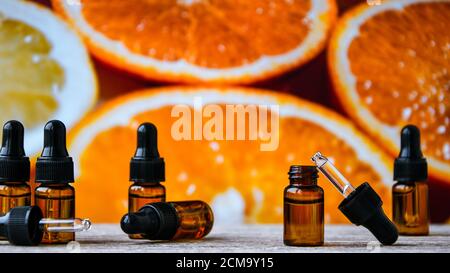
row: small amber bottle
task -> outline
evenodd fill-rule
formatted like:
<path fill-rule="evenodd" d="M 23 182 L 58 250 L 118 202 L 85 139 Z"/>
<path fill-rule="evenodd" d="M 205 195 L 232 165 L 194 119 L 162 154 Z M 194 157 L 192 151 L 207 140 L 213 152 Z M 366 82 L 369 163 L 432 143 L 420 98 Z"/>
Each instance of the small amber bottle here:
<path fill-rule="evenodd" d="M 205 237 L 212 229 L 214 221 L 213 213 L 209 205 L 202 201 L 183 201 L 179 202 L 169 202 L 165 203 L 161 202 L 148 204 L 143 207 L 137 212 L 124 215 L 121 221 L 121 227 L 124 232 L 128 234 L 145 234 L 145 238 L 152 240 L 169 240 L 192 239 L 199 239 Z"/>
<path fill-rule="evenodd" d="M 29 206 L 31 202 L 31 191 L 30 186 L 26 183 L 29 181 L 30 173 L 30 163 L 29 158 L 25 156 L 24 147 L 24 127 L 19 121 L 10 121 L 5 124 L 3 128 L 2 145 L 0 151 L 0 216 L 6 215 L 12 208 L 20 206 Z M 0 237 L 1 240 L 6 238 Z"/>
<path fill-rule="evenodd" d="M 166 198 L 166 194 L 165 187 L 161 184 L 165 179 L 165 166 L 164 159 L 160 157 L 157 146 L 157 129 L 155 125 L 150 123 L 144 123 L 139 126 L 137 133 L 137 149 L 130 163 L 130 181 L 134 182 L 129 188 L 129 212 L 136 212 L 146 204 L 157 202 L 165 202 Z M 135 239 L 142 239 L 146 236 L 139 234 L 130 234 L 128 238 Z"/>
<path fill-rule="evenodd" d="M 400 235 L 428 235 L 429 231 L 429 215 L 427 173 L 427 163 L 421 151 L 420 142 L 420 131 L 416 126 L 408 125 L 402 129 L 401 136 L 401 150 L 399 155 L 396 159 L 394 165 L 394 179 L 396 182 L 392 188 L 393 198 L 393 220 L 397 227 Z"/>
<path fill-rule="evenodd" d="M 284 193 L 284 244 L 291 246 L 316 246 L 323 245 L 324 241 L 324 193 L 322 188 L 317 185 L 318 172 L 315 166 L 290 166 L 289 176 L 290 185 L 285 188 Z"/>
<path fill-rule="evenodd" d="M 74 175 L 73 162 L 66 149 L 66 129 L 64 124 L 60 121 L 55 120 L 47 123 L 44 129 L 44 147 L 41 156 L 37 159 L 36 168 L 36 182 L 41 184 L 35 189 L 35 203 L 42 211 L 44 218 L 55 219 L 71 219 L 75 218 L 75 190 L 69 183 L 74 182 Z M 42 243 L 51 244 L 67 243 L 75 240 L 75 232 L 44 232 Z"/>

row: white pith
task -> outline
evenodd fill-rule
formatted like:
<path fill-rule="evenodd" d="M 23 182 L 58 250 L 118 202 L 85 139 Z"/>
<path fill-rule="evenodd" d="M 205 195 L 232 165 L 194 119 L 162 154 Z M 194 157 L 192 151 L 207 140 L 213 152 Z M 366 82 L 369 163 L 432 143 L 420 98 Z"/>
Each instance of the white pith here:
<path fill-rule="evenodd" d="M 38 30 L 45 35 L 52 46 L 52 50 L 49 56 L 58 62 L 65 74 L 65 81 L 62 91 L 54 95 L 58 103 L 58 107 L 52 117 L 54 119 L 58 119 L 64 122 L 68 128 L 72 127 L 77 120 L 94 105 L 95 98 L 96 80 L 92 72 L 89 56 L 79 37 L 60 19 L 49 10 L 21 0 L 1 0 L 0 11 L 8 18 L 23 22 Z M 42 147 L 44 122 L 40 124 L 35 124 L 34 128 L 26 128 L 25 142 L 26 154 L 33 155 L 39 152 Z"/>
<path fill-rule="evenodd" d="M 332 62 L 342 87 L 346 89 L 347 97 L 351 100 L 353 105 L 363 105 L 364 103 L 359 96 L 356 87 L 356 78 L 352 72 L 348 56 L 348 51 L 352 41 L 359 35 L 359 27 L 371 17 L 388 10 L 401 10 L 410 5 L 419 3 L 442 2 L 450 2 L 449 0 L 397 0 L 395 1 L 385 1 L 378 5 L 365 9 L 355 17 L 348 19 L 345 23 L 345 32 L 341 32 L 337 39 L 336 48 L 334 49 L 337 54 Z M 383 132 L 386 139 L 390 139 L 394 143 L 398 151 L 400 148 L 400 136 L 401 127 L 397 126 L 389 126 L 381 122 L 365 107 L 354 107 L 357 116 L 366 123 L 371 125 L 376 131 Z M 450 173 L 450 166 L 432 157 L 428 157 L 429 164 L 442 172 Z"/>
<path fill-rule="evenodd" d="M 175 87 L 171 90 L 160 92 L 146 96 L 137 96 L 113 108 L 93 121 L 87 126 L 82 128 L 77 134 L 70 147 L 70 151 L 75 160 L 76 170 L 76 177 L 80 176 L 79 160 L 83 152 L 95 137 L 100 133 L 116 126 L 129 126 L 133 117 L 140 113 L 170 105 L 182 104 L 193 106 L 194 98 L 201 97 L 203 105 L 212 104 L 231 104 L 276 105 L 280 105 L 280 117 L 294 117 L 313 122 L 322 127 L 333 134 L 338 138 L 344 140 L 349 145 L 354 148 L 359 160 L 369 163 L 378 162 L 371 165 L 381 177 L 382 182 L 388 185 L 392 184 L 392 175 L 389 169 L 382 164 L 377 164 L 384 161 L 381 153 L 375 153 L 369 149 L 364 139 L 358 136 L 354 128 L 349 124 L 344 124 L 316 113 L 313 113 L 310 107 L 306 105 L 302 106 L 294 102 L 293 103 L 285 102 L 281 105 L 276 96 L 268 95 L 257 95 L 245 92 L 242 92 L 232 88 L 226 89 L 227 92 L 220 92 L 216 90 L 207 88 L 198 89 L 194 92 L 190 91 L 177 91 Z"/>
<path fill-rule="evenodd" d="M 99 45 L 112 55 L 121 56 L 120 59 L 127 64 L 138 66 L 144 69 L 157 69 L 158 72 L 174 76 L 175 77 L 182 75 L 191 75 L 198 79 L 205 81 L 211 81 L 220 79 L 227 80 L 237 79 L 246 76 L 254 77 L 272 71 L 277 71 L 279 67 L 283 67 L 295 63 L 318 45 L 322 41 L 326 38 L 327 32 L 329 26 L 323 19 L 331 8 L 328 1 L 312 1 L 312 7 L 308 17 L 311 23 L 311 30 L 305 39 L 299 46 L 284 54 L 272 56 L 263 56 L 257 60 L 251 63 L 237 67 L 218 69 L 206 68 L 192 64 L 184 60 L 169 62 L 160 60 L 132 52 L 119 41 L 111 40 L 101 33 L 92 28 L 82 15 L 82 5 L 73 5 L 71 0 L 62 0 L 62 5 L 65 11 L 73 20 L 84 36 L 88 37 L 94 43 Z"/>

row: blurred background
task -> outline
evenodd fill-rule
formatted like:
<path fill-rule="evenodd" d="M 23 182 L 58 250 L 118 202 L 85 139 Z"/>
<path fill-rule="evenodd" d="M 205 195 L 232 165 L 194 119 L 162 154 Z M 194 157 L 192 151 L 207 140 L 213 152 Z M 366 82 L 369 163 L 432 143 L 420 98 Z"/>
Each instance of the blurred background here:
<path fill-rule="evenodd" d="M 76 13 L 76 7 L 73 11 L 63 5 L 56 5 L 57 13 L 71 25 L 75 32 L 79 32 L 91 53 L 89 58 L 92 58 L 94 71 L 98 82 L 98 100 L 92 105 L 84 105 L 77 109 L 89 108 L 92 110 L 80 110 L 80 116 L 69 122 L 70 140 L 71 145 L 70 150 L 77 149 L 77 142 L 84 129 L 92 125 L 85 125 L 90 123 L 101 122 L 102 115 L 122 102 L 127 100 L 122 97 L 137 90 L 185 84 L 216 86 L 237 85 L 272 90 L 274 94 L 283 93 L 308 101 L 337 113 L 346 119 L 345 123 L 355 127 L 368 142 L 367 151 L 375 149 L 371 145 L 376 145 L 377 154 L 379 150 L 388 160 L 379 164 L 384 166 L 374 169 L 392 171 L 392 166 L 397 147 L 393 144 L 384 145 L 385 139 L 380 138 L 361 124 L 359 119 L 354 117 L 355 113 L 349 110 L 349 103 L 337 94 L 344 92 L 340 84 L 347 79 L 339 79 L 338 71 L 333 76 L 330 72 L 333 66 L 329 64 L 331 57 L 338 59 L 339 48 L 330 49 L 329 38 L 333 31 L 340 31 L 344 33 L 349 26 L 338 22 L 343 15 L 353 13 L 347 16 L 359 16 L 357 12 L 352 12 L 356 5 L 362 5 L 366 8 L 376 8 L 376 6 L 371 7 L 364 1 L 353 0 L 349 1 L 340 0 L 338 1 L 321 1 L 330 3 L 326 11 L 321 16 L 329 16 L 323 23 L 322 34 L 326 36 L 323 41 L 317 41 L 317 50 L 312 50 L 310 55 L 297 63 L 293 62 L 271 76 L 271 71 L 265 77 L 258 77 L 254 80 L 230 81 L 214 82 L 210 83 L 201 81 L 197 83 L 189 77 L 187 81 L 179 78 L 173 82 L 169 76 L 156 73 L 150 76 L 145 73 L 139 73 L 137 68 L 133 68 L 125 61 L 126 57 L 108 56 L 108 50 L 102 50 L 102 46 L 95 44 L 95 37 L 85 37 L 89 35 L 81 27 L 77 30 Z M 129 159 L 132 155 L 135 138 L 134 131 L 137 125 L 130 121 L 130 126 L 133 130 L 125 131 L 110 129 L 98 134 L 110 134 L 115 136 L 115 145 L 122 140 L 130 139 L 130 147 L 124 148 L 116 147 L 114 151 L 105 152 L 105 155 L 85 155 L 85 163 L 79 163 L 77 167 L 81 168 L 90 162 L 98 164 L 95 170 L 85 172 L 79 180 L 83 180 L 79 185 L 75 184 L 77 191 L 77 214 L 83 213 L 83 217 L 89 217 L 101 222 L 112 222 L 126 210 L 126 189 L 129 185 L 127 175 Z M 174 158 L 193 155 L 181 155 L 171 151 L 180 148 L 172 143 L 166 143 L 160 139 L 160 148 L 162 156 L 166 157 L 169 175 L 166 184 L 168 188 L 168 199 L 193 198 L 201 198 L 213 203 L 217 206 L 236 208 L 233 213 L 237 211 L 244 214 L 244 221 L 251 222 L 280 222 L 281 216 L 264 208 L 256 214 L 257 202 L 269 202 L 270 192 L 275 191 L 273 205 L 280 206 L 282 191 L 279 190 L 287 185 L 287 172 L 289 164 L 275 165 L 274 170 L 278 175 L 267 174 L 264 178 L 272 181 L 262 180 L 251 182 L 252 185 L 267 183 L 272 184 L 275 180 L 278 186 L 274 188 L 265 188 L 263 185 L 260 189 L 267 198 L 266 201 L 258 201 L 254 189 L 237 189 L 242 198 L 234 198 L 234 191 L 229 191 L 226 186 L 216 186 L 227 193 L 218 198 L 214 190 L 214 186 L 206 186 L 206 184 L 215 182 L 200 182 L 199 178 L 183 177 L 183 173 L 173 172 L 174 168 L 184 168 L 189 161 L 178 161 Z M 357 47 L 368 45 L 382 52 L 385 48 L 385 58 L 393 60 L 396 48 L 403 51 L 401 42 L 389 40 L 387 32 L 399 39 L 401 31 L 408 31 L 412 33 L 405 33 L 405 40 L 411 39 L 419 44 L 424 42 L 420 39 L 433 39 L 434 32 L 440 32 L 439 43 L 450 46 L 450 32 L 447 27 L 443 29 L 441 24 L 432 29 L 433 20 L 429 20 L 428 15 L 443 20 L 442 24 L 449 23 L 450 13 L 450 6 L 448 2 L 436 12 L 437 8 L 429 7 L 419 7 L 423 12 L 412 10 L 407 15 L 387 14 L 381 16 L 377 19 L 387 22 L 384 29 L 372 29 L 377 22 L 365 24 L 363 30 L 376 36 L 368 36 L 366 41 L 356 41 L 351 48 L 355 55 L 358 51 Z M 130 39 L 134 37 L 131 33 L 127 39 L 117 31 L 121 29 L 126 31 L 125 24 L 133 24 L 134 19 L 128 18 L 129 13 L 138 18 L 146 7 L 138 0 L 129 1 L 135 5 L 133 10 L 125 10 L 126 4 L 111 0 L 111 10 L 103 13 L 98 11 L 107 6 L 107 1 L 92 1 L 79 1 L 81 6 L 89 6 L 92 10 L 83 14 L 88 18 L 93 18 L 92 25 L 103 32 L 109 39 L 121 41 L 138 52 L 138 45 Z M 448 201 L 450 197 L 450 182 L 449 173 L 450 157 L 432 154 L 440 160 L 434 160 L 432 164 L 441 164 L 443 172 L 432 171 L 430 177 L 430 195 L 431 217 L 432 221 L 441 223 L 450 221 L 450 206 Z M 440 90 L 437 96 L 431 93 L 427 100 L 434 101 L 441 93 L 444 97 L 441 104 L 429 104 L 434 111 L 439 112 L 439 107 L 445 108 L 437 119 L 429 123 L 433 126 L 443 126 L 444 133 L 432 139 L 443 149 L 450 147 L 450 135 L 448 122 L 449 116 L 449 96 L 450 74 L 443 73 L 435 87 Z M 374 86 L 380 89 L 389 88 L 391 83 L 394 87 L 403 85 L 409 88 L 408 82 L 409 78 L 401 78 L 404 74 L 398 68 L 388 71 L 385 67 L 386 75 L 371 80 L 367 80 L 356 84 L 368 87 Z M 421 63 L 417 63 L 410 67 L 417 70 L 421 67 L 445 69 L 437 59 L 445 59 L 444 66 L 449 67 L 449 58 L 433 55 L 426 48 L 414 49 L 414 53 L 421 58 Z M 384 72 L 381 63 L 370 59 L 369 54 L 362 56 L 353 56 L 349 54 L 350 60 L 355 60 L 355 67 L 361 71 L 361 77 L 370 77 L 369 70 L 373 67 L 374 74 Z M 339 216 L 332 216 L 340 213 L 336 209 L 338 197 L 332 188 L 326 185 L 326 195 L 330 200 L 335 199 L 327 209 L 328 215 L 327 222 L 339 222 L 346 221 Z M 226 179 L 236 180 L 240 172 L 236 169 L 232 176 L 225 173 L 210 173 L 200 178 L 211 181 Z M 302 19 L 311 7 L 311 1 L 298 1 L 306 10 L 289 10 L 289 16 L 293 17 L 297 16 Z M 390 187 L 392 180 L 382 186 L 377 186 L 378 190 L 384 195 L 386 206 L 390 207 Z M 378 110 L 374 110 L 371 103 L 367 103 L 367 108 L 374 111 L 381 111 L 397 107 L 388 101 L 380 102 Z M 273 30 L 279 32 L 274 37 L 280 37 L 280 43 L 290 43 L 289 39 L 282 40 L 282 35 L 292 35 L 293 37 L 297 34 L 289 28 L 283 30 Z M 149 114 L 153 119 L 148 121 L 156 122 L 163 136 L 167 126 L 159 125 L 165 121 L 154 114 Z M 113 145 L 105 143 L 105 138 L 100 138 L 95 141 L 96 148 L 110 149 Z M 160 1 L 159 14 L 177 1 Z M 360 173 L 350 176 L 362 179 L 369 179 L 376 176 L 367 174 L 364 170 Z M 111 212 L 107 211 L 108 204 L 104 202 L 112 202 L 117 199 L 118 208 Z M 105 173 L 112 168 L 120 168 L 122 172 L 114 178 L 114 173 L 107 177 Z M 35 0 L 40 6 L 47 8 L 51 8 L 53 4 L 46 0 Z M 422 28 L 414 23 L 416 18 L 422 20 L 426 20 L 431 23 Z M 208 162 L 206 158 L 203 163 L 206 169 L 201 169 L 199 164 L 192 171 L 208 172 Z M 301 143 L 297 144 L 295 138 L 285 142 L 296 146 L 291 149 L 303 149 Z M 311 164 L 309 162 L 300 162 L 308 157 L 303 154 L 291 163 Z M 393 135 L 398 136 L 399 128 L 408 122 L 400 121 L 393 126 L 397 129 Z M 7 38 L 0 24 L 0 46 Z M 176 19 L 171 19 L 166 27 L 167 29 L 176 28 Z M 398 24 L 397 20 L 405 20 L 410 27 L 409 30 L 401 29 L 405 24 Z M 116 157 L 107 157 L 114 152 L 123 156 L 120 162 L 120 167 Z M 186 179 L 194 181 L 185 185 L 171 180 L 181 181 Z M 262 24 L 264 19 L 248 17 L 248 20 L 253 20 Z M 213 25 L 214 21 L 203 20 L 204 26 Z M 64 120 L 66 116 L 61 116 L 49 114 L 49 118 L 60 118 Z M 233 9 L 225 5 L 218 5 L 217 9 Z M 376 96 L 386 96 L 374 94 L 373 98 L 375 102 L 383 99 Z M 238 168 L 246 160 L 242 159 L 242 163 L 237 163 L 230 168 Z M 383 121 L 394 118 L 395 114 L 390 113 L 391 117 L 386 118 L 381 115 Z M 195 10 L 191 13 L 201 17 L 201 11 Z M 366 102 L 371 99 L 363 91 L 360 96 L 365 96 Z M 427 73 L 432 73 L 436 71 L 423 71 L 424 77 L 428 77 Z M 427 159 L 431 154 L 433 150 L 428 149 L 426 153 Z M 249 8 L 241 0 L 242 10 Z M 79 96 L 90 96 L 89 93 L 84 94 L 81 90 Z M 420 120 L 411 120 L 421 127 Z M 134 118 L 134 122 L 141 121 L 143 117 Z M 74 157 L 83 154 L 79 152 L 73 152 Z M 427 143 L 434 143 L 427 135 Z M 210 35 L 214 36 L 214 32 L 205 33 L 202 35 Z M 263 3 L 269 5 L 271 1 L 259 1 Z M 6 72 L 0 69 L 0 79 L 2 79 L 1 74 Z M 427 59 L 433 66 L 425 64 Z M 97 205 L 100 211 L 94 213 Z M 105 191 L 104 196 L 100 193 L 101 189 Z M 377 36 L 386 37 L 385 41 Z M 158 38 L 149 36 L 149 40 Z M 282 142 L 286 134 L 282 133 Z M 260 160 L 264 161 L 266 157 L 262 156 Z M 163 110 L 162 114 L 171 112 Z M 336 35 L 336 43 L 340 41 Z M 395 79 L 386 80 L 390 76 Z M 2 14 L 6 19 L 9 15 Z M 337 24 L 340 29 L 334 29 Z M 200 47 L 199 51 L 207 49 Z M 336 70 L 341 68 L 336 64 Z M 226 172 L 227 168 L 219 170 Z M 182 11 L 179 18 L 183 18 Z M 413 111 L 420 111 L 418 110 L 412 107 Z M 292 121 L 293 128 L 296 122 Z M 119 183 L 115 180 L 124 180 Z M 366 166 L 359 169 L 370 168 Z M 357 180 L 356 184 L 363 182 Z M 40 24 L 37 20 L 36 27 Z M 209 67 L 214 69 L 214 64 Z M 145 38 L 141 42 L 145 44 Z M 208 47 L 206 41 L 204 47 Z M 257 165 L 257 159 L 253 164 Z M 372 162 L 366 162 L 369 166 Z M 89 179 L 85 176 L 89 173 Z M 285 19 L 279 18 L 280 22 Z M 429 133 L 424 129 L 425 134 Z M 282 1 L 272 1 L 277 3 Z M 122 23 L 119 18 L 123 18 Z M 104 23 L 114 21 L 114 23 Z M 379 84 L 375 81 L 379 79 Z M 324 185 L 328 182 L 320 183 Z M 202 187 L 206 190 L 201 191 Z M 224 1 L 230 3 L 233 1 Z M 308 136 L 312 137 L 313 133 Z"/>

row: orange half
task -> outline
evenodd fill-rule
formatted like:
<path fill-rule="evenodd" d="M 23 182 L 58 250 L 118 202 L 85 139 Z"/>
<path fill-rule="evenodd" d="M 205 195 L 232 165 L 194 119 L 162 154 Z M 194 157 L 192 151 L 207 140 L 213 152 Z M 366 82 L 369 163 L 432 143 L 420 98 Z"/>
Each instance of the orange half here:
<path fill-rule="evenodd" d="M 166 176 L 167 200 L 201 199 L 212 205 L 218 223 L 266 223 L 283 222 L 283 190 L 288 184 L 288 166 L 295 164 L 312 165 L 310 157 L 319 150 L 329 157 L 355 186 L 367 180 L 383 198 L 387 212 L 391 209 L 390 187 L 392 183 L 391 159 L 361 133 L 346 119 L 333 112 L 322 107 L 291 96 L 263 90 L 240 88 L 176 87 L 169 87 L 135 92 L 106 103 L 85 118 L 69 135 L 69 150 L 75 161 L 76 171 L 77 215 L 87 215 L 96 222 L 117 222 L 127 210 L 127 190 L 129 186 L 129 164 L 136 148 L 136 129 L 142 122 L 152 122 L 157 126 L 159 151 L 166 163 Z M 259 110 L 264 106 L 279 105 L 279 144 L 277 149 L 272 151 L 261 151 L 262 140 L 208 140 L 202 137 L 198 140 L 175 140 L 172 134 L 174 124 L 180 119 L 171 115 L 174 105 L 183 105 L 195 113 L 203 113 L 198 109 L 194 111 L 193 106 L 196 99 L 201 99 L 203 106 L 216 105 L 222 109 L 228 105 L 257 106 Z M 326 222 L 346 222 L 345 218 L 337 208 L 343 198 L 324 177 L 320 176 L 319 183 L 325 190 Z M 203 123 L 205 127 L 209 119 L 204 112 Z M 247 130 L 253 132 L 247 122 Z"/>
<path fill-rule="evenodd" d="M 388 149 L 392 155 L 398 155 L 400 140 L 400 131 L 404 125 L 413 124 L 420 128 L 422 137 L 422 148 L 428 161 L 431 175 L 450 183 L 450 37 L 448 28 L 450 24 L 450 1 L 435 1 L 411 0 L 409 1 L 379 1 L 381 4 L 371 6 L 363 4 L 347 12 L 338 23 L 329 46 L 328 62 L 333 82 L 338 95 L 348 113 L 362 128 L 373 136 L 380 144 Z"/>
<path fill-rule="evenodd" d="M 171 0 L 167 1 L 153 0 L 98 0 L 94 1 L 80 0 L 75 4 L 70 0 L 53 0 L 53 6 L 60 13 L 84 36 L 92 53 L 104 62 L 147 78 L 172 82 L 245 83 L 263 79 L 281 73 L 305 63 L 318 54 L 323 48 L 329 32 L 337 16 L 336 4 L 334 0 L 275 0 L 247 1 L 225 0 Z"/>

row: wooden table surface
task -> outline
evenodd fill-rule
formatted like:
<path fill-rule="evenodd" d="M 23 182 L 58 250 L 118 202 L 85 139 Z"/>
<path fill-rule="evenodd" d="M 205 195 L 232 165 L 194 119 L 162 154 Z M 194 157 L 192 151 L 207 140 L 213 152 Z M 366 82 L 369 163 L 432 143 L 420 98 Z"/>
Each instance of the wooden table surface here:
<path fill-rule="evenodd" d="M 369 232 L 363 228 L 349 225 L 327 225 L 325 229 L 325 245 L 320 247 L 288 247 L 283 245 L 282 238 L 282 225 L 252 225 L 230 226 L 218 226 L 214 228 L 211 234 L 202 240 L 178 242 L 152 242 L 145 240 L 130 240 L 120 229 L 119 225 L 105 224 L 96 224 L 90 230 L 77 235 L 77 242 L 72 242 L 66 245 L 43 245 L 36 247 L 25 247 L 11 246 L 8 242 L 0 241 L 0 252 L 76 252 L 87 253 L 110 252 L 120 253 L 131 252 L 154 252 L 158 253 L 165 252 L 225 252 L 229 253 L 236 252 L 261 252 L 265 253 L 276 252 L 306 252 L 310 253 L 323 252 L 443 252 L 450 252 L 450 225 L 435 225 L 431 226 L 430 236 L 416 237 L 400 237 L 395 246 L 381 246 Z"/>

